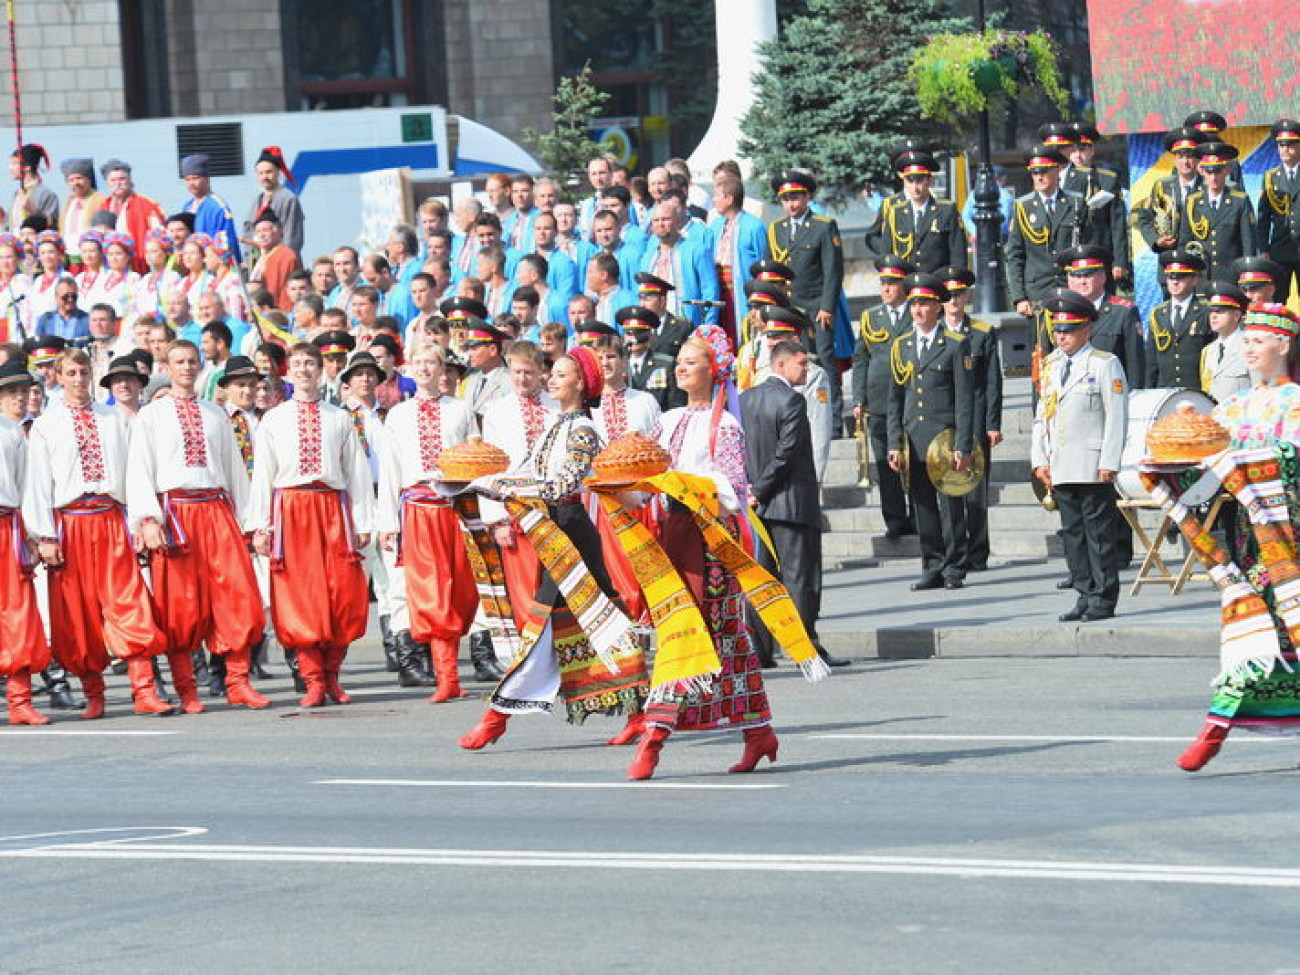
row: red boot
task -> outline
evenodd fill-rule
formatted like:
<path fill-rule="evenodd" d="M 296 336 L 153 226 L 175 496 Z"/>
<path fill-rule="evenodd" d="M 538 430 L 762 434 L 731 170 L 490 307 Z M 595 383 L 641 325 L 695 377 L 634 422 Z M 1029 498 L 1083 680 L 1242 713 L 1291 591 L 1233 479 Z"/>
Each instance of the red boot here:
<path fill-rule="evenodd" d="M 499 739 L 506 731 L 509 715 L 497 711 L 489 707 L 480 721 L 474 728 L 459 739 L 459 743 L 462 748 L 468 750 L 479 750 Z"/>
<path fill-rule="evenodd" d="M 1192 772 L 1199 770 L 1218 754 L 1228 734 L 1228 727 L 1212 722 L 1207 722 L 1195 740 L 1176 761 L 1177 766 L 1185 771 Z"/>
<path fill-rule="evenodd" d="M 188 651 L 168 652 L 167 658 L 172 677 L 172 682 L 181 701 L 181 710 L 186 714 L 196 714 L 203 713 L 205 709 L 200 699 L 193 669 L 192 654 Z"/>
<path fill-rule="evenodd" d="M 254 710 L 267 707 L 271 702 L 252 687 L 249 679 L 250 665 L 250 652 L 248 648 L 232 650 L 225 656 L 227 670 L 226 686 L 227 690 L 226 699 L 230 706 L 244 706 Z"/>
<path fill-rule="evenodd" d="M 82 720 L 94 720 L 102 718 L 105 712 L 105 683 L 101 674 L 92 673 L 80 676 L 80 680 L 86 700 L 86 706 L 82 716 Z"/>
<path fill-rule="evenodd" d="M 325 672 L 320 648 L 298 648 L 297 655 L 301 675 L 306 685 L 306 692 L 299 702 L 301 708 L 321 707 L 328 702 L 325 680 Z"/>
<path fill-rule="evenodd" d="M 9 709 L 8 724 L 13 725 L 28 725 L 37 726 L 49 724 L 50 719 L 33 708 L 31 702 L 31 677 L 29 672 L 24 671 L 8 676 L 6 691 Z"/>
<path fill-rule="evenodd" d="M 748 773 L 753 771 L 763 757 L 767 757 L 773 764 L 776 760 L 779 744 L 777 736 L 769 725 L 756 728 L 747 729 L 743 732 L 745 745 L 741 760 L 729 769 L 729 773 Z"/>
<path fill-rule="evenodd" d="M 345 705 L 351 703 L 352 699 L 350 695 L 342 689 L 339 680 L 341 665 L 346 655 L 346 647 L 326 647 L 322 654 L 326 693 L 333 702 L 340 705 Z"/>
<path fill-rule="evenodd" d="M 458 674 L 458 640 L 433 639 L 431 643 L 432 658 L 436 679 L 437 689 L 430 699 L 431 703 L 441 703 L 448 700 L 462 698 L 466 696 L 462 690 Z"/>
<path fill-rule="evenodd" d="M 629 715 L 623 730 L 615 736 L 607 741 L 607 745 L 618 746 L 629 744 L 637 740 L 645 730 L 646 717 L 643 711 Z"/>
<path fill-rule="evenodd" d="M 663 745 L 671 733 L 669 729 L 656 725 L 648 728 L 641 738 L 636 754 L 628 769 L 628 780 L 643 780 L 651 778 L 657 766 Z"/>
<path fill-rule="evenodd" d="M 152 659 L 146 656 L 133 656 L 127 659 L 128 674 L 133 696 L 135 713 L 140 714 L 167 715 L 174 713 L 175 708 L 158 697 L 153 677 Z"/>

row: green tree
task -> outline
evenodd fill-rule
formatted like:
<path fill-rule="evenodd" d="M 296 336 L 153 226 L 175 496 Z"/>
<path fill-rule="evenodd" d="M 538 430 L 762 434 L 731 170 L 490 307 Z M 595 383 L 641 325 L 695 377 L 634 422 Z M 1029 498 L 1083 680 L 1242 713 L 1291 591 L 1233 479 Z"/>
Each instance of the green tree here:
<path fill-rule="evenodd" d="M 907 68 L 914 51 L 934 33 L 972 29 L 969 19 L 952 16 L 948 0 L 805 0 L 803 13 L 795 13 L 783 27 L 779 38 L 760 49 L 761 68 L 755 77 L 757 101 L 742 120 L 741 153 L 764 175 L 797 165 L 815 173 L 828 196 L 842 200 L 872 182 L 891 187 L 895 179 L 888 162 L 888 150 L 906 136 L 929 137 L 941 144 L 954 138 L 921 118 L 915 95 L 907 81 Z"/>
<path fill-rule="evenodd" d="M 606 147 L 592 139 L 590 126 L 612 96 L 597 88 L 592 79 L 593 72 L 589 63 L 578 74 L 560 78 L 553 99 L 555 106 L 552 130 L 542 133 L 530 128 L 523 132 L 524 140 L 534 148 L 548 171 L 556 177 L 567 194 L 574 194 L 582 182 L 588 160 Z"/>

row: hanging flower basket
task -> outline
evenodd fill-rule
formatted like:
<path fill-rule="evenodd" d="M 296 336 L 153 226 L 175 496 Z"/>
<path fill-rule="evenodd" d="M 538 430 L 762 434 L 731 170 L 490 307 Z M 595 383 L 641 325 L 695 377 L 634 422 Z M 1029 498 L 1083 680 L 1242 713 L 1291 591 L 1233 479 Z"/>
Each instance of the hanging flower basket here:
<path fill-rule="evenodd" d="M 1038 88 L 1063 112 L 1067 105 L 1067 95 L 1062 85 L 1055 43 L 1045 32 L 988 31 L 936 35 L 914 57 L 909 69 L 909 79 L 916 89 L 918 101 L 924 116 L 958 126 L 989 107 L 991 100 L 1001 96 L 1015 98 L 1024 87 Z"/>

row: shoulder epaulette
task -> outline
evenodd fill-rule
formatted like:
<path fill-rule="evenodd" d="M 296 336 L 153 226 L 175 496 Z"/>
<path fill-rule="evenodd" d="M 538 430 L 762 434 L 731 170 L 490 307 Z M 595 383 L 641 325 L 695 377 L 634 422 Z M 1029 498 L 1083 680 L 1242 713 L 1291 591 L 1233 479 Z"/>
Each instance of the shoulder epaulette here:
<path fill-rule="evenodd" d="M 1244 191 L 1235 189 L 1229 191 L 1230 196 L 1246 199 L 1247 195 Z"/>
<path fill-rule="evenodd" d="M 992 333 L 992 326 L 980 320 L 972 319 L 971 325 L 974 330 L 984 333 Z"/>
<path fill-rule="evenodd" d="M 1017 198 L 1016 203 L 1030 203 L 1036 195 L 1035 192 L 1031 191 Z"/>
<path fill-rule="evenodd" d="M 1171 305 L 1171 300 L 1167 299 L 1156 306 L 1152 309 L 1152 316 L 1157 311 L 1163 309 L 1168 309 Z"/>
<path fill-rule="evenodd" d="M 1051 351 L 1044 360 L 1044 362 L 1050 362 L 1061 357 L 1062 355 L 1060 348 L 1056 348 Z"/>
<path fill-rule="evenodd" d="M 1076 201 L 1082 199 L 1082 194 L 1068 189 L 1061 188 L 1060 191 L 1063 195 Z"/>
<path fill-rule="evenodd" d="M 967 336 L 963 333 L 952 330 L 945 325 L 944 330 L 944 334 L 954 339 L 961 341 L 965 340 Z"/>
<path fill-rule="evenodd" d="M 1114 354 L 1093 347 L 1091 351 L 1093 356 L 1103 360 L 1108 360 L 1116 358 Z"/>
<path fill-rule="evenodd" d="M 1111 295 L 1110 302 L 1121 307 L 1135 307 L 1135 303 L 1129 300 Z"/>
<path fill-rule="evenodd" d="M 1099 166 L 1095 168 L 1099 173 L 1107 176 L 1118 177 L 1118 171 L 1103 166 Z"/>
<path fill-rule="evenodd" d="M 831 217 L 819 214 L 812 214 L 812 219 L 823 222 L 833 222 Z"/>

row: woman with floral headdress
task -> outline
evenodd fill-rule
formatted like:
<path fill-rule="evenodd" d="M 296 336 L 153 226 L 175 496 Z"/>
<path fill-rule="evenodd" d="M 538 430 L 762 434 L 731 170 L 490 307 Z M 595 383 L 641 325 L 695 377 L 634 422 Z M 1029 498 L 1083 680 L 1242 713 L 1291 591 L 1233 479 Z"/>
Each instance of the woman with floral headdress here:
<path fill-rule="evenodd" d="M 204 251 L 204 267 L 209 276 L 203 290 L 215 292 L 222 300 L 228 315 L 240 321 L 251 321 L 249 308 L 239 270 L 234 266 L 230 249 L 221 235 L 209 241 Z"/>
<path fill-rule="evenodd" d="M 31 335 L 31 326 L 35 320 L 30 318 L 30 304 L 28 298 L 31 287 L 30 279 L 20 272 L 21 242 L 14 234 L 0 233 L 0 317 L 5 321 L 7 328 L 7 341 L 21 340 Z"/>
<path fill-rule="evenodd" d="M 123 318 L 129 313 L 139 281 L 139 276 L 132 268 L 136 247 L 136 243 L 132 237 L 124 233 L 110 232 L 103 237 L 103 244 L 107 266 L 102 291 L 103 303 L 111 305 L 119 318 Z"/>
<path fill-rule="evenodd" d="M 618 670 L 610 670 L 578 623 L 578 617 L 589 618 L 586 606 L 570 605 L 548 570 L 533 601 L 521 639 L 521 649 L 491 699 L 490 706 L 477 726 L 459 740 L 463 749 L 478 750 L 502 737 L 511 714 L 551 710 L 557 690 L 564 699 L 570 722 L 581 723 L 592 713 L 628 715 L 628 741 L 641 731 L 641 709 L 649 687 L 643 655 L 631 642 L 620 645 L 614 659 Z M 547 388 L 559 405 L 559 415 L 534 446 L 524 470 L 531 468 L 550 519 L 565 537 L 531 537 L 544 565 L 550 564 L 543 546 L 572 546 L 606 599 L 618 604 L 619 597 L 606 570 L 598 533 L 580 497 L 601 444 L 589 411 L 603 391 L 603 372 L 593 351 L 579 347 L 556 359 Z"/>
<path fill-rule="evenodd" d="M 78 248 L 82 270 L 75 275 L 79 293 L 78 306 L 87 313 L 93 305 L 101 302 L 107 303 L 105 288 L 107 276 L 103 243 L 104 235 L 101 230 L 93 229 L 81 235 Z"/>
<path fill-rule="evenodd" d="M 148 315 L 166 317 L 166 297 L 180 284 L 180 276 L 168 266 L 173 246 L 171 239 L 164 228 L 154 228 L 148 231 L 143 244 L 145 262 L 149 270 L 137 281 L 134 294 L 133 312 L 136 317 Z"/>
<path fill-rule="evenodd" d="M 60 279 L 67 275 L 65 246 L 62 236 L 55 230 L 46 230 L 37 235 L 37 255 L 39 268 L 33 279 L 28 298 L 30 320 L 34 323 L 46 312 L 54 311 L 56 307 L 55 286 Z"/>
<path fill-rule="evenodd" d="M 1297 559 L 1296 526 L 1300 521 L 1300 386 L 1293 378 L 1300 356 L 1300 319 L 1282 304 L 1252 304 L 1243 320 L 1243 352 L 1246 364 L 1258 381 L 1252 388 L 1232 395 L 1216 407 L 1212 416 L 1232 435 L 1228 450 L 1205 463 L 1240 502 L 1226 548 L 1182 509 L 1179 527 L 1211 564 L 1210 573 L 1223 592 L 1221 662 L 1212 703 L 1201 733 L 1177 760 L 1178 767 L 1190 772 L 1200 769 L 1218 753 L 1232 727 L 1273 734 L 1300 734 L 1300 674 L 1297 669 L 1300 640 L 1300 563 Z M 1143 473 L 1143 481 L 1171 515 L 1175 493 L 1156 475 Z"/>
<path fill-rule="evenodd" d="M 192 310 L 200 295 L 208 288 L 210 276 L 205 265 L 205 254 L 212 241 L 211 237 L 204 233 L 193 233 L 181 244 L 179 256 L 179 268 L 180 280 L 177 287 L 179 291 L 187 296 Z"/>

